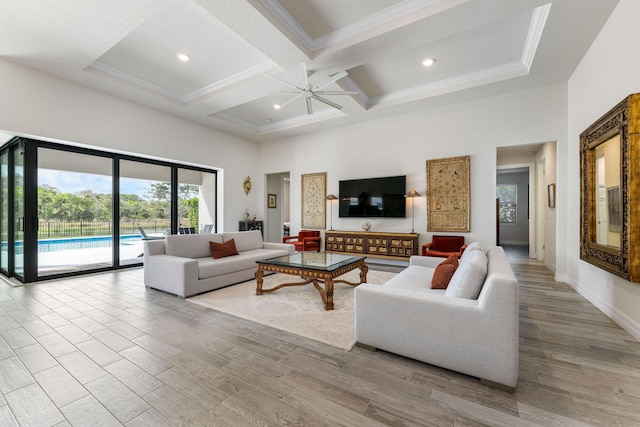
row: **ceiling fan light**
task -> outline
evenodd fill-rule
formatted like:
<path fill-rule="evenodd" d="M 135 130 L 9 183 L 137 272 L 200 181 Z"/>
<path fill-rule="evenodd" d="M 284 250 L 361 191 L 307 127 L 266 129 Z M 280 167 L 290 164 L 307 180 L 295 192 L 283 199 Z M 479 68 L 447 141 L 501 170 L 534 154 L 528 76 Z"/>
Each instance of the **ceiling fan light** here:
<path fill-rule="evenodd" d="M 184 53 L 177 53 L 177 56 L 179 60 L 183 62 L 187 62 L 190 60 L 190 56 L 188 54 Z"/>
<path fill-rule="evenodd" d="M 429 67 L 433 65 L 436 61 L 436 59 L 434 58 L 426 58 L 420 63 L 425 67 Z"/>

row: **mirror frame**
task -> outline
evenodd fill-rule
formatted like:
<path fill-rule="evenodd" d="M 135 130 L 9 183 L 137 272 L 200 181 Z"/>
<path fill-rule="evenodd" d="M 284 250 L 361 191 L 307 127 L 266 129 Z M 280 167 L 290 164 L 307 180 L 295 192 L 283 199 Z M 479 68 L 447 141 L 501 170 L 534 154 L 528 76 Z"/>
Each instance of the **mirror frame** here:
<path fill-rule="evenodd" d="M 600 268 L 633 282 L 640 282 L 640 135 L 640 94 L 633 94 L 626 98 L 580 134 L 581 214 L 580 243 L 580 258 Z M 596 147 L 618 134 L 620 135 L 621 207 L 621 234 L 620 249 L 596 243 Z"/>

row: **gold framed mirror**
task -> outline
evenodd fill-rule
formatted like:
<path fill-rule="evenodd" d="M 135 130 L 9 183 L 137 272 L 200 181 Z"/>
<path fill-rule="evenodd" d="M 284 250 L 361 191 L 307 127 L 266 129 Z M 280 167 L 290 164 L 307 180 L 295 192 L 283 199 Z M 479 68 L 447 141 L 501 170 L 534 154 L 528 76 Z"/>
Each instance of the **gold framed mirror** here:
<path fill-rule="evenodd" d="M 639 201 L 640 189 L 640 94 L 633 94 L 618 104 L 583 132 L 580 136 L 581 204 L 581 244 L 580 259 L 633 282 L 640 282 L 640 205 Z"/>

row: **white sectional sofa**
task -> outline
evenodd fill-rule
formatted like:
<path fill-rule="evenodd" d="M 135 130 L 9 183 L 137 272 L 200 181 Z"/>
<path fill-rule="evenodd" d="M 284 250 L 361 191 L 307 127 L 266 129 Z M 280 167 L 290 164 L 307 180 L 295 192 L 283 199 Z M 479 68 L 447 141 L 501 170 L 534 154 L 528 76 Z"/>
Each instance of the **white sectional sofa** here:
<path fill-rule="evenodd" d="M 510 389 L 514 388 L 518 380 L 519 344 L 519 296 L 517 280 L 501 247 L 490 247 L 486 252 L 476 243 L 465 251 L 447 289 L 431 289 L 431 280 L 435 267 L 444 259 L 418 256 L 410 257 L 410 266 L 383 285 L 362 284 L 355 289 L 355 331 L 357 343 L 384 350 L 479 378 L 490 385 Z M 471 266 L 479 267 L 475 271 L 482 271 L 481 262 L 486 263 L 486 275 L 480 283 L 479 294 L 466 285 L 475 278 Z M 456 296 L 465 293 L 467 298 Z"/>
<path fill-rule="evenodd" d="M 163 240 L 150 240 L 144 242 L 144 286 L 168 292 L 184 298 L 230 285 L 252 279 L 257 269 L 257 260 L 286 255 L 294 253 L 294 246 L 288 244 L 263 242 L 261 231 L 251 231 L 208 234 L 169 235 Z M 233 239 L 239 254 L 222 258 L 214 259 L 211 254 L 209 242 L 223 243 Z"/>

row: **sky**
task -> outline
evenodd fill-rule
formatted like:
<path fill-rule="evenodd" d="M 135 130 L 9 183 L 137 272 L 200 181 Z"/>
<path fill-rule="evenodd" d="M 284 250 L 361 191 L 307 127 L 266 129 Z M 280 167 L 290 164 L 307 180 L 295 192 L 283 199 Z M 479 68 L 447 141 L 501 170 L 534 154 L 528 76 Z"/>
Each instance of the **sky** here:
<path fill-rule="evenodd" d="M 111 177 L 103 175 L 73 172 L 44 169 L 38 169 L 38 186 L 46 184 L 59 190 L 64 193 L 74 193 L 85 190 L 90 190 L 95 193 L 102 194 L 110 194 L 112 191 L 112 182 Z M 123 194 L 135 194 L 144 197 L 151 181 L 126 178 L 120 178 L 121 187 L 120 192 Z"/>

